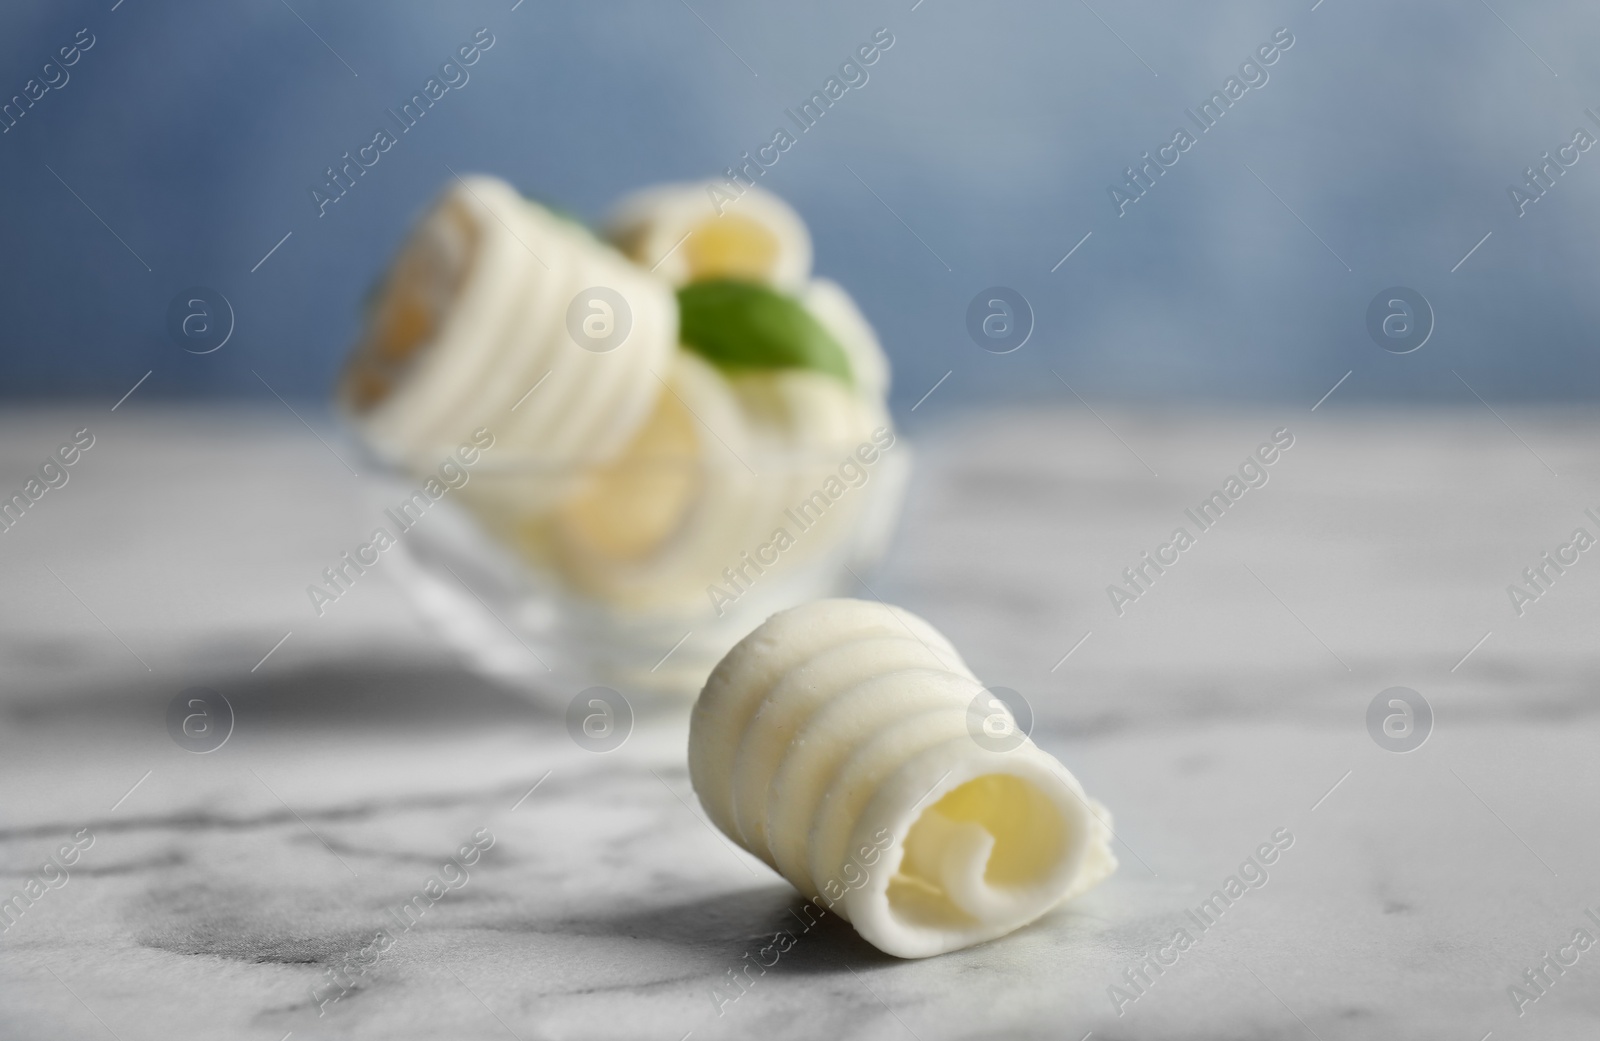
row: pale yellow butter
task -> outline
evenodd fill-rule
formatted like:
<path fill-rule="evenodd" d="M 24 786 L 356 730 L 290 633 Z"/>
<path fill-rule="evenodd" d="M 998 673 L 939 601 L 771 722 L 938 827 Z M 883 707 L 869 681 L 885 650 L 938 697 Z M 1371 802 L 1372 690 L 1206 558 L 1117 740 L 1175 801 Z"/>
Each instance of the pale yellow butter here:
<path fill-rule="evenodd" d="M 946 639 L 925 621 L 901 609 L 860 600 L 820 600 L 776 614 L 732 649 L 714 671 L 694 707 L 689 742 L 690 779 L 713 822 L 731 838 L 778 871 L 802 893 L 848 919 L 862 936 L 886 953 L 909 958 L 931 956 L 993 939 L 1022 927 L 1115 871 L 1109 815 L 1059 762 L 1026 739 L 1009 751 L 993 751 L 972 734 L 973 705 L 988 703 L 982 686 Z"/>

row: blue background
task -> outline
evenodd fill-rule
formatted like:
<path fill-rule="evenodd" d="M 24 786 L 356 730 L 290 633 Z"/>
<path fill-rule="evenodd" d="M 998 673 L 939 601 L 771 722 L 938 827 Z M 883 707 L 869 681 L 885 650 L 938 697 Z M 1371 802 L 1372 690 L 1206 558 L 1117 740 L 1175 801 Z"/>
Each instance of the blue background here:
<path fill-rule="evenodd" d="M 0 306 L 5 317 L 0 393 L 8 397 L 117 396 L 152 369 L 140 396 L 265 396 L 253 369 L 289 398 L 324 398 L 358 324 L 360 299 L 421 209 L 455 170 L 495 173 L 593 219 L 621 194 L 650 182 L 713 175 L 762 142 L 880 26 L 896 41 L 852 91 L 763 178 L 811 223 L 819 268 L 855 293 L 892 353 L 902 411 L 948 371 L 945 401 L 1063 396 L 1052 367 L 1090 400 L 1313 402 L 1351 369 L 1340 400 L 1471 401 L 1465 381 L 1490 400 L 1594 400 L 1600 384 L 1595 338 L 1600 150 L 1590 151 L 1520 218 L 1506 191 L 1541 154 L 1569 141 L 1600 100 L 1594 57 L 1600 10 L 1574 0 L 1442 2 L 1349 0 L 1202 5 L 1156 0 L 1038 3 L 737 3 L 713 0 L 556 4 L 541 0 L 437 4 L 259 0 L 236 3 L 9 3 L 0 12 L 0 96 L 15 93 L 86 26 L 97 42 L 0 142 Z M 1106 190 L 1142 152 L 1155 149 L 1280 26 L 1296 39 L 1255 89 L 1120 218 Z M 320 219 L 309 190 L 341 153 L 364 143 L 481 26 L 497 41 L 456 89 Z M 234 302 L 238 330 L 221 352 L 187 356 L 165 334 L 167 301 L 194 284 L 217 287 Z M 1008 356 L 983 353 L 966 334 L 967 302 L 987 285 L 1013 286 L 1031 300 L 1038 324 L 1027 346 Z M 1366 333 L 1365 308 L 1380 288 L 1412 286 L 1432 301 L 1438 324 L 1425 348 L 1402 357 L 1379 350 Z M 250 269 L 288 231 L 294 234 L 253 274 Z"/>

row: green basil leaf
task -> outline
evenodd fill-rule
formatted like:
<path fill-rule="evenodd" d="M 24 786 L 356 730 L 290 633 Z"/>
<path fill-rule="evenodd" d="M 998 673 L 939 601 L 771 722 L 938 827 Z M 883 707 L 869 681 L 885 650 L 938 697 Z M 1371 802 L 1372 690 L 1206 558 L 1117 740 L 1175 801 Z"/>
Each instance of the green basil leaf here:
<path fill-rule="evenodd" d="M 847 354 L 837 341 L 796 299 L 760 284 L 728 279 L 719 279 L 691 283 L 678 290 L 681 342 L 720 368 L 731 370 L 802 368 L 827 373 L 849 384 L 853 381 Z"/>

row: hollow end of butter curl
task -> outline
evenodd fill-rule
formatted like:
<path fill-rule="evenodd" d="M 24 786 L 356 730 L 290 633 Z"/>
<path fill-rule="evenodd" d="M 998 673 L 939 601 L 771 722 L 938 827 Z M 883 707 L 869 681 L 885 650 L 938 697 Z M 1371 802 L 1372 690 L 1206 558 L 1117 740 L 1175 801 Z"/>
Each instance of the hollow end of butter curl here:
<path fill-rule="evenodd" d="M 483 256 L 496 254 L 500 239 L 488 225 L 491 208 L 465 186 L 449 186 L 417 223 L 367 300 L 367 322 L 361 339 L 347 360 L 337 393 L 341 403 L 353 416 L 366 416 L 392 397 L 436 341 L 453 333 L 450 324 L 464 298 L 480 310 L 508 292 L 514 282 L 502 265 L 485 265 Z M 477 187 L 493 199 L 496 185 L 491 179 L 474 177 Z"/>
<path fill-rule="evenodd" d="M 654 271 L 675 286 L 708 279 L 729 278 L 767 284 L 788 292 L 797 292 L 806 284 L 812 265 L 812 241 L 803 220 L 785 200 L 758 186 L 731 187 L 729 182 L 714 180 L 660 185 L 634 193 L 618 203 L 605 223 L 607 237 L 640 265 Z"/>
<path fill-rule="evenodd" d="M 1110 818 L 1104 807 L 1085 796 L 1073 775 L 1030 742 L 1008 752 L 989 752 L 959 739 L 913 756 L 880 785 L 857 820 L 838 870 L 820 885 L 819 899 L 846 917 L 863 937 L 884 952 L 903 958 L 926 958 L 1001 937 L 1030 923 L 1109 876 L 1118 865 L 1110 845 Z"/>

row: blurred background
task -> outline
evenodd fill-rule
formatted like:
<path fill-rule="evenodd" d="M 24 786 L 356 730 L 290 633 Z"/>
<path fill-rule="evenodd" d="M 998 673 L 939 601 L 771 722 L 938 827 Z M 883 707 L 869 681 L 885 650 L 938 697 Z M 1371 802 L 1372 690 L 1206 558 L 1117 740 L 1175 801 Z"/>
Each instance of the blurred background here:
<path fill-rule="evenodd" d="M 7 321 L 0 394 L 13 398 L 119 396 L 149 371 L 139 395 L 153 399 L 267 397 L 253 370 L 289 399 L 324 399 L 360 320 L 360 300 L 421 210 L 454 172 L 491 172 L 594 221 L 622 194 L 650 182 L 716 175 L 787 127 L 799 139 L 761 179 L 801 211 L 816 238 L 818 270 L 852 289 L 893 355 L 901 415 L 946 373 L 946 402 L 1061 396 L 1052 367 L 1090 400 L 1312 403 L 1348 371 L 1341 399 L 1472 404 L 1469 386 L 1492 402 L 1593 401 L 1600 381 L 1594 342 L 1600 154 L 1570 147 L 1542 199 L 1522 204 L 1509 192 L 1582 130 L 1600 135 L 1600 85 L 1590 53 L 1600 11 L 1576 0 L 1178 4 L 1170 1 L 960 4 L 946 0 L 739 4 L 715 0 L 550 4 L 542 0 L 362 5 L 303 0 L 227 4 L 12 0 L 0 14 L 0 96 L 15 99 L 0 123 L 0 304 Z M 329 166 L 364 144 L 481 28 L 495 41 L 416 126 L 325 213 L 311 195 Z M 237 330 L 224 351 L 187 355 L 165 333 L 168 300 L 194 284 L 220 290 L 237 310 Z M 987 286 L 1011 286 L 1029 301 L 1037 323 L 1025 349 L 1001 356 L 978 349 L 965 330 L 968 302 Z M 1365 315 L 1376 292 L 1399 284 L 1422 294 L 1437 318 L 1427 349 L 1398 356 L 1375 347 Z M 894 42 L 814 128 L 800 134 L 788 116 L 881 28 Z M 1198 139 L 1136 202 L 1119 208 L 1109 191 L 1183 127 Z M 1204 134 L 1190 114 L 1232 77 L 1255 84 Z M 1239 71 L 1273 36 L 1294 41 L 1269 66 Z"/>

